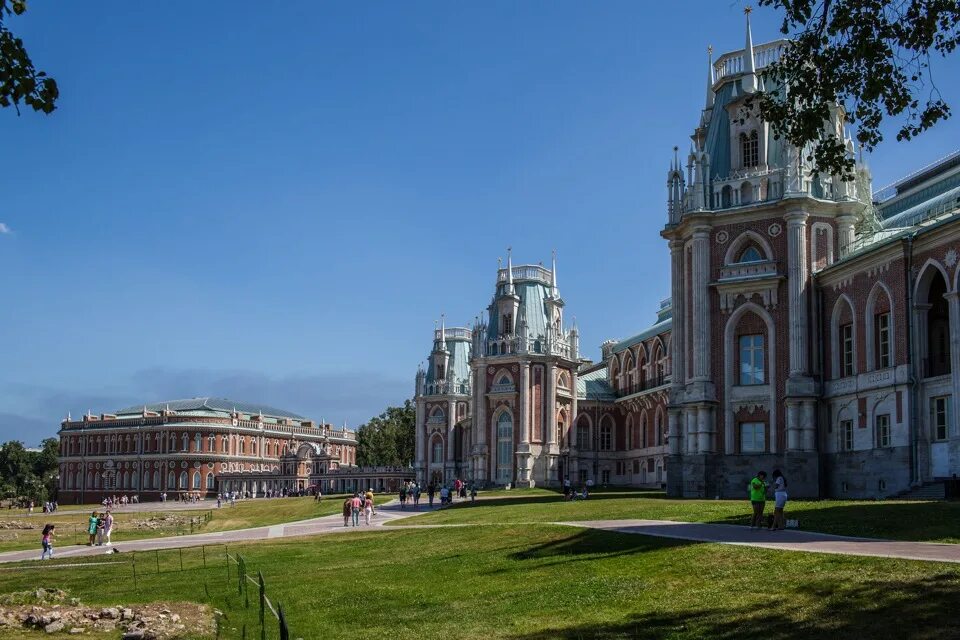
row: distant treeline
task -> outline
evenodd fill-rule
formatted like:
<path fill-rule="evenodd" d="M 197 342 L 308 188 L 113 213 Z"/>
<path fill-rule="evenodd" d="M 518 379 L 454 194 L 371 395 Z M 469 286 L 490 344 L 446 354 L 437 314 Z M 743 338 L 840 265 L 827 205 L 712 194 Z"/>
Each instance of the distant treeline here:
<path fill-rule="evenodd" d="M 32 500 L 38 505 L 49 500 L 57 500 L 59 440 L 55 438 L 49 438 L 42 441 L 40 451 L 28 451 L 21 441 L 10 441 L 0 445 L 0 498 L 27 501 Z"/>

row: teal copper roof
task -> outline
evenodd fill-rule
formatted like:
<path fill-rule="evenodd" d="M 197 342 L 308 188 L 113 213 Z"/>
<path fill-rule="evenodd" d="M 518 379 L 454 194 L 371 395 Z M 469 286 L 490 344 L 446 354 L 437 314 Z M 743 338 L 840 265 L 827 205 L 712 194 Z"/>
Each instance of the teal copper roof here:
<path fill-rule="evenodd" d="M 672 308 L 671 299 L 668 298 L 661 301 L 657 316 L 657 323 L 631 337 L 616 343 L 613 347 L 613 353 L 617 353 L 655 336 L 662 334 L 671 330 L 672 326 Z"/>
<path fill-rule="evenodd" d="M 446 348 L 450 355 L 448 366 L 449 374 L 453 376 L 454 382 L 466 382 L 470 375 L 470 367 L 469 363 L 472 349 L 471 333 L 465 328 L 445 328 L 445 340 Z M 435 382 L 435 372 L 434 367 L 428 365 L 426 373 L 426 381 L 430 383 Z M 439 330 L 435 330 L 435 349 L 439 336 Z"/>
<path fill-rule="evenodd" d="M 603 366 L 577 375 L 577 395 L 579 399 L 605 401 L 612 401 L 617 398 L 609 384 L 608 379 L 607 368 Z"/>
<path fill-rule="evenodd" d="M 196 398 L 173 400 L 132 406 L 117 411 L 115 415 L 120 416 L 141 414 L 144 408 L 153 412 L 160 412 L 166 409 L 182 413 L 191 412 L 205 412 L 224 413 L 228 415 L 235 410 L 243 414 L 252 415 L 262 414 L 267 417 L 295 419 L 301 421 L 307 421 L 309 418 L 290 412 L 265 405 L 234 401 L 229 399 L 209 397 L 200 397 Z"/>

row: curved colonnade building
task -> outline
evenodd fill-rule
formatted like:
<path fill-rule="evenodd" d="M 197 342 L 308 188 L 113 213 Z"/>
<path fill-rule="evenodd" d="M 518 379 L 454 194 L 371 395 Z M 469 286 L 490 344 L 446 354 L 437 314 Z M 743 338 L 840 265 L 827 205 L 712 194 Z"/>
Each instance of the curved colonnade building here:
<path fill-rule="evenodd" d="M 356 470 L 356 437 L 353 431 L 318 424 L 300 415 L 267 406 L 237 402 L 219 398 L 193 398 L 126 408 L 112 414 L 86 415 L 80 420 L 64 419 L 60 431 L 60 478 L 59 501 L 64 504 L 97 502 L 107 495 L 138 494 L 141 500 L 156 500 L 165 491 L 172 500 L 178 493 L 190 492 L 213 497 L 220 491 L 235 491 L 260 495 L 269 490 L 302 490 L 323 483 L 316 477 Z"/>

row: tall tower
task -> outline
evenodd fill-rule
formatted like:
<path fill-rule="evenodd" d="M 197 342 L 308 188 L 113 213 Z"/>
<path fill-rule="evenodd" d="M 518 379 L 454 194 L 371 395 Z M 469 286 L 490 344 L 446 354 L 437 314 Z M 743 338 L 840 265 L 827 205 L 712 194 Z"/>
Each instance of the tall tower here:
<path fill-rule="evenodd" d="M 669 168 L 667 224 L 661 234 L 670 243 L 673 311 L 672 349 L 673 371 L 669 411 L 668 493 L 687 496 L 741 496 L 748 472 L 779 467 L 791 476 L 791 494 L 818 496 L 817 411 L 819 366 L 813 348 L 816 324 L 812 314 L 814 273 L 839 259 L 842 249 L 836 240 L 850 237 L 857 213 L 864 208 L 851 187 L 833 176 L 819 176 L 805 159 L 809 154 L 774 136 L 749 99 L 759 91 L 786 92 L 789 88 L 775 86 L 763 70 L 778 59 L 786 40 L 754 45 L 748 10 L 744 49 L 723 54 L 714 62 L 708 49 L 707 89 L 699 122 L 692 133 L 685 180 L 675 155 Z M 837 108 L 823 129 L 844 137 L 842 113 Z"/>
<path fill-rule="evenodd" d="M 416 445 L 415 465 L 418 482 L 422 484 L 433 482 L 438 484 L 451 482 L 457 477 L 469 479 L 470 466 L 464 462 L 470 447 L 470 406 L 472 395 L 472 383 L 469 365 L 472 345 L 472 333 L 468 328 L 460 327 L 447 328 L 442 316 L 439 328 L 434 329 L 433 346 L 425 369 L 419 368 L 416 377 Z"/>
<path fill-rule="evenodd" d="M 508 252 L 507 267 L 498 269 L 494 295 L 488 307 L 486 321 L 478 318 L 473 330 L 473 355 L 471 361 L 474 382 L 472 456 L 473 478 L 479 482 L 513 486 L 558 485 L 564 472 L 562 456 L 576 409 L 576 373 L 579 360 L 577 332 L 565 328 L 563 314 L 564 302 L 559 293 L 555 257 L 549 270 L 540 265 L 512 265 L 512 254 Z"/>

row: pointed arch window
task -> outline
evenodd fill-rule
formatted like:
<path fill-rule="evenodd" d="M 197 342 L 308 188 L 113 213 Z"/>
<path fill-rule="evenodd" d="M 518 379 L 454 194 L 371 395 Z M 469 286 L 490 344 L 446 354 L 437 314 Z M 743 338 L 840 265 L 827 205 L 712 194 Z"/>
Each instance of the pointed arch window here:
<path fill-rule="evenodd" d="M 581 416 L 577 423 L 577 431 L 576 435 L 577 441 L 577 449 L 581 451 L 588 451 L 591 449 L 590 442 L 590 426 L 589 421 L 585 416 Z"/>
<path fill-rule="evenodd" d="M 431 463 L 443 463 L 443 440 L 439 437 L 435 437 L 432 442 Z"/>
<path fill-rule="evenodd" d="M 745 133 L 740 133 L 740 143 L 743 163 L 742 164 L 743 168 L 755 167 L 759 165 L 759 140 L 757 130 L 752 130 L 749 135 Z"/>
<path fill-rule="evenodd" d="M 612 449 L 613 437 L 613 429 L 612 420 L 609 415 L 606 415 L 601 422 L 599 432 L 599 450 L 604 451 L 609 451 Z"/>
<path fill-rule="evenodd" d="M 741 252 L 736 262 L 739 263 L 761 262 L 765 259 L 759 249 L 754 245 L 749 245 Z"/>
<path fill-rule="evenodd" d="M 500 414 L 497 420 L 497 483 L 504 484 L 511 482 L 513 474 L 513 424 L 512 415 L 505 411 Z"/>

